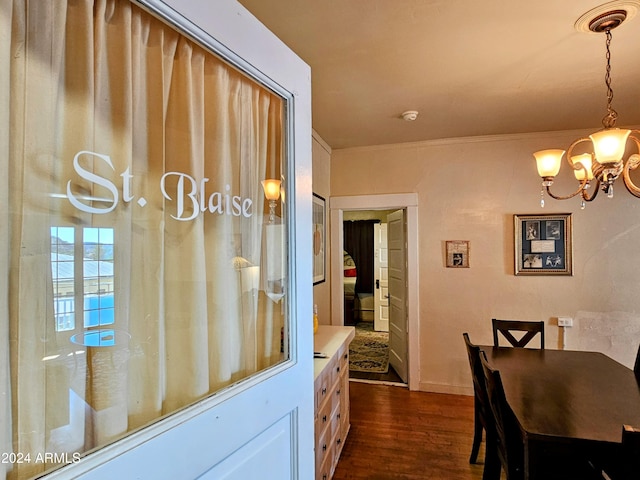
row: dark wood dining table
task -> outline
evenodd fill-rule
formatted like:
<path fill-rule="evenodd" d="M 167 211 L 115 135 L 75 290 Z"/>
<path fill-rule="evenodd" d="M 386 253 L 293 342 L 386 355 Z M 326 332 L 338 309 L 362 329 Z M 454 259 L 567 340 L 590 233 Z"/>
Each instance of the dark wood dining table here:
<path fill-rule="evenodd" d="M 640 385 L 632 370 L 603 354 L 596 352 L 482 346 L 490 363 L 500 371 L 507 401 L 518 421 L 525 445 L 525 480 L 537 479 L 538 468 L 546 451 L 557 449 L 579 450 L 602 456 L 616 455 L 621 445 L 622 424 L 640 425 Z"/>

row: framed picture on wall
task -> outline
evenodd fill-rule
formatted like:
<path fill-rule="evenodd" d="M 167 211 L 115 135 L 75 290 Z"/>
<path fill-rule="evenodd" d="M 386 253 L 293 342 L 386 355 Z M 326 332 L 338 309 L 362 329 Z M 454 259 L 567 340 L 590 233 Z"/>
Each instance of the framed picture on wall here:
<path fill-rule="evenodd" d="M 314 193 L 313 194 L 313 207 L 312 211 L 313 223 L 313 282 L 314 285 L 325 281 L 326 265 L 325 259 L 326 255 L 326 203 L 324 198 Z"/>
<path fill-rule="evenodd" d="M 451 240 L 446 242 L 446 267 L 451 268 L 469 268 L 469 241 L 463 240 Z"/>
<path fill-rule="evenodd" d="M 529 215 L 519 215 L 514 215 L 515 275 L 572 275 L 573 260 L 572 255 L 572 233 L 571 214 Z"/>

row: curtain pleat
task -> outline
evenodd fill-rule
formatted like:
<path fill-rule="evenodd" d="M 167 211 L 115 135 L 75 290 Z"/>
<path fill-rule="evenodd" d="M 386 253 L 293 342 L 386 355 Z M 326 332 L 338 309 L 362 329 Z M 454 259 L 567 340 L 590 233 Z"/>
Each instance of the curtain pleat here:
<path fill-rule="evenodd" d="M 373 293 L 374 289 L 374 224 L 380 222 L 377 220 L 343 221 L 344 248 L 352 257 L 356 266 L 357 272 L 357 277 L 355 287 L 355 293 Z"/>
<path fill-rule="evenodd" d="M 267 234 L 261 179 L 282 177 L 283 101 L 127 0 L 86 0 L 46 2 L 0 0 L 0 100 L 10 108 L 0 112 L 0 166 L 4 188 L 0 188 L 0 220 L 9 227 L 0 231 L 0 291 L 8 291 L 8 304 L 0 306 L 0 338 L 7 343 L 0 350 L 0 394 L 7 398 L 0 413 L 0 451 L 82 453 L 103 445 L 282 360 L 280 344 L 285 315 L 281 296 L 267 295 L 255 278 L 265 278 L 267 253 L 275 249 L 282 258 L 286 247 L 281 229 L 265 250 Z M 49 227 L 113 228 L 114 324 L 116 343 L 113 347 L 85 347 L 73 343 L 69 333 L 56 331 Z M 46 470 L 51 463 L 0 465 L 7 478 L 26 478 Z M 83 202 L 99 209 L 118 203 L 109 213 L 83 212 L 61 197 L 67 188 Z M 72 159 L 82 150 L 77 160 L 85 171 L 112 181 L 119 193 L 77 175 Z M 235 196 L 253 201 L 249 217 L 233 214 L 226 199 Z M 185 188 L 183 211 L 179 211 L 175 190 L 180 183 Z M 82 275 L 82 262 L 78 262 L 75 272 Z M 277 280 L 284 284 L 283 268 Z"/>

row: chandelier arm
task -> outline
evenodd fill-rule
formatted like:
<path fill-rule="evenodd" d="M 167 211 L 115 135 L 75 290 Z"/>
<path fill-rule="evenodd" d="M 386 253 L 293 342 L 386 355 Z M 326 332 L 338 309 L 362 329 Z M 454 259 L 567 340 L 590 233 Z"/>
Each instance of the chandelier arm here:
<path fill-rule="evenodd" d="M 595 186 L 593 189 L 591 197 L 590 195 L 589 197 L 588 192 L 586 188 L 582 190 L 582 197 L 584 201 L 589 202 L 593 201 L 596 197 L 597 196 L 600 189 L 600 181 L 596 178 L 594 178 L 595 182 Z"/>
<path fill-rule="evenodd" d="M 567 149 L 565 157 L 567 162 L 573 170 L 581 170 L 584 168 L 580 165 L 577 165 L 573 163 L 571 159 L 573 151 L 576 146 L 581 143 L 586 142 L 593 144 L 592 140 L 588 137 L 583 137 L 574 141 Z"/>
<path fill-rule="evenodd" d="M 568 195 L 564 196 L 557 195 L 553 194 L 550 190 L 550 186 L 545 186 L 546 191 L 548 195 L 554 199 L 559 200 L 564 200 L 572 198 L 580 194 L 584 192 L 586 186 L 588 182 L 586 178 L 581 181 L 580 185 L 576 191 Z M 585 194 L 583 193 L 583 199 Z M 595 197 L 595 194 L 592 196 Z M 591 200 L 586 200 L 589 201 Z"/>
<path fill-rule="evenodd" d="M 630 193 L 639 198 L 640 198 L 640 188 L 633 183 L 630 176 L 630 171 L 635 170 L 640 164 L 640 155 L 636 154 L 630 156 L 624 167 L 623 172 L 623 179 L 625 186 Z M 640 151 L 640 141 L 637 136 L 633 135 L 639 135 L 640 131 L 636 130 L 632 130 L 632 134 L 628 137 L 633 140 L 639 153 Z"/>
<path fill-rule="evenodd" d="M 552 198 L 558 200 L 564 200 L 572 198 L 580 194 L 585 201 L 592 201 L 597 194 L 597 188 L 591 197 L 587 194 L 586 189 L 589 182 L 585 171 L 585 178 L 579 182 L 580 184 L 577 190 L 570 194 L 563 196 L 552 193 L 550 189 L 550 185 L 545 186 L 547 194 Z M 574 164 L 571 160 L 571 154 L 577 145 L 583 142 L 592 142 L 588 137 L 583 137 L 574 141 L 567 150 L 566 158 L 572 170 L 586 170 L 582 164 Z"/>

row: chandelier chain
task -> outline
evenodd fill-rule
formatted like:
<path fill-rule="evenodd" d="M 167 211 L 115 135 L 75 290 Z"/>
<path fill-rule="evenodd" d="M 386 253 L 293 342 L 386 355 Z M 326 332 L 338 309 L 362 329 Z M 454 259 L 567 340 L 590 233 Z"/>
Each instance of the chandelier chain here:
<path fill-rule="evenodd" d="M 606 32 L 606 58 L 607 62 L 606 67 L 605 82 L 607 89 L 607 113 L 602 120 L 602 123 L 605 128 L 614 128 L 617 118 L 617 112 L 612 108 L 613 92 L 611 85 L 611 55 L 610 48 L 612 37 L 611 30 L 607 28 Z"/>

